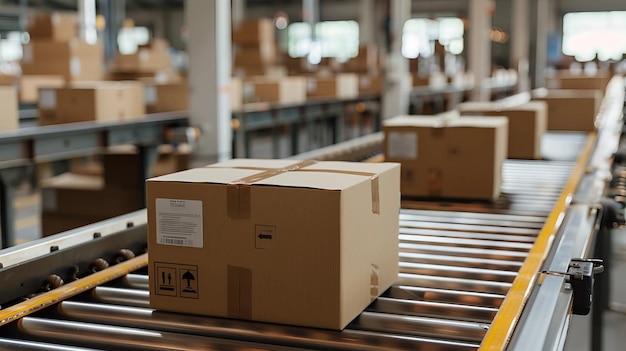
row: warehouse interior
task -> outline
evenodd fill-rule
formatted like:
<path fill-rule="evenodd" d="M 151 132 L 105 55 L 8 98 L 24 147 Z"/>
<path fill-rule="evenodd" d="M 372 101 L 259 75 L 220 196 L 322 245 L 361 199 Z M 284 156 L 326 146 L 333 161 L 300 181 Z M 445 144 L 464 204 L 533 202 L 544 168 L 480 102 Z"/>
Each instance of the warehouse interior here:
<path fill-rule="evenodd" d="M 626 3 L 601 0 L 0 0 L 0 350 L 549 350 L 584 351 L 621 350 L 626 339 L 626 143 L 623 116 L 626 104 Z"/>

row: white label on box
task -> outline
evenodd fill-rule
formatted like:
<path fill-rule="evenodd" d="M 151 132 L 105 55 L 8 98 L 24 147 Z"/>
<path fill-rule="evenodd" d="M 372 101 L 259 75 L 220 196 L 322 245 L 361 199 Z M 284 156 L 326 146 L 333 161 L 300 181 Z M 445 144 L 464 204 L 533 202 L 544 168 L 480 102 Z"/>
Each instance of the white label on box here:
<path fill-rule="evenodd" d="M 41 192 L 41 199 L 42 207 L 44 210 L 51 211 L 56 211 L 57 209 L 57 203 L 56 190 L 54 189 L 42 189 Z"/>
<path fill-rule="evenodd" d="M 56 90 L 52 89 L 40 89 L 39 92 L 39 100 L 38 105 L 40 108 L 47 109 L 56 109 Z"/>
<path fill-rule="evenodd" d="M 61 20 L 60 15 L 58 13 L 54 13 L 51 17 L 52 22 L 55 26 L 59 24 Z"/>
<path fill-rule="evenodd" d="M 390 158 L 407 159 L 416 159 L 418 152 L 418 138 L 417 133 L 413 132 L 389 132 L 387 135 L 387 152 Z"/>
<path fill-rule="evenodd" d="M 255 86 L 254 84 L 250 82 L 246 82 L 245 84 L 244 82 L 242 89 L 242 93 L 244 100 L 248 100 L 253 98 L 255 94 Z"/>
<path fill-rule="evenodd" d="M 317 91 L 317 80 L 314 78 L 310 78 L 308 79 L 307 80 L 307 84 L 306 86 L 307 92 L 313 92 Z"/>
<path fill-rule="evenodd" d="M 156 198 L 156 242 L 165 245 L 182 246 L 199 248 L 203 248 L 203 229 L 202 206 L 202 201 L 192 200 Z"/>
<path fill-rule="evenodd" d="M 150 52 L 146 49 L 140 49 L 138 52 L 139 61 L 141 62 L 145 62 L 149 60 L 150 58 Z"/>
<path fill-rule="evenodd" d="M 152 105 L 156 104 L 157 100 L 157 93 L 156 86 L 152 85 L 146 85 L 144 88 L 144 96 L 145 104 L 148 105 Z"/>
<path fill-rule="evenodd" d="M 33 49 L 32 45 L 28 44 L 24 45 L 23 44 L 22 62 L 25 63 L 32 63 L 34 58 Z"/>
<path fill-rule="evenodd" d="M 81 65 L 80 58 L 76 57 L 72 57 L 70 61 L 70 73 L 72 76 L 76 76 L 80 75 L 81 69 Z"/>

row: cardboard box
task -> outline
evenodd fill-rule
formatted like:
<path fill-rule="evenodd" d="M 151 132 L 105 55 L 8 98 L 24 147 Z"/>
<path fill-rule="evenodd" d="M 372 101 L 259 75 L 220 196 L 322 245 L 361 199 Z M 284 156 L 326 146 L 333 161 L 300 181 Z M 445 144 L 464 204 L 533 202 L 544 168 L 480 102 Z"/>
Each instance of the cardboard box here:
<path fill-rule="evenodd" d="M 175 83 L 184 82 L 185 80 L 180 74 L 171 68 L 151 71 L 138 71 L 130 69 L 122 69 L 113 65 L 106 78 L 107 80 L 118 81 L 138 80 L 151 79 L 160 83 Z"/>
<path fill-rule="evenodd" d="M 78 21 L 77 15 L 74 13 L 64 13 L 54 12 L 56 13 L 39 14 L 29 18 L 27 30 L 30 36 L 31 41 L 39 40 L 43 39 L 44 40 L 67 41 L 77 37 Z"/>
<path fill-rule="evenodd" d="M 369 45 L 361 45 L 357 56 L 348 60 L 344 63 L 342 67 L 345 72 L 370 73 L 376 73 L 378 69 L 378 46 L 371 44 Z"/>
<path fill-rule="evenodd" d="M 19 126 L 18 103 L 17 92 L 14 86 L 0 86 L 0 132 L 11 131 L 17 130 Z"/>
<path fill-rule="evenodd" d="M 284 66 L 274 65 L 260 66 L 239 66 L 234 67 L 233 72 L 233 76 L 240 77 L 251 77 L 262 76 L 273 79 L 282 78 L 288 76 L 288 69 Z"/>
<path fill-rule="evenodd" d="M 191 152 L 189 145 L 181 144 L 176 147 L 169 145 L 163 145 L 159 146 L 158 157 L 151 169 L 152 176 L 159 176 L 181 171 L 189 169 Z"/>
<path fill-rule="evenodd" d="M 556 75 L 552 77 L 548 77 L 547 87 L 555 89 L 583 89 L 587 90 L 594 89 L 601 90 L 603 94 L 611 77 L 610 73 L 605 71 L 601 71 L 597 74 L 593 76 L 590 76 L 582 74 L 576 74 L 569 71 L 557 71 Z"/>
<path fill-rule="evenodd" d="M 239 46 L 235 48 L 234 63 L 234 67 L 254 67 L 274 65 L 277 63 L 277 48 L 273 41 L 268 43 L 261 43 L 257 45 L 247 46 Z"/>
<path fill-rule="evenodd" d="M 341 330 L 398 278 L 398 257 L 399 165 L 388 163 L 321 162 L 284 160 L 244 160 L 238 159 L 204 168 L 185 171 L 147 180 L 147 197 L 150 263 L 150 303 L 152 308 L 181 312 Z M 178 228 L 186 227 L 184 235 Z"/>
<path fill-rule="evenodd" d="M 93 82 L 89 83 L 74 84 L 68 87 L 53 89 L 41 89 L 39 104 L 39 124 L 43 125 L 89 121 L 111 121 L 130 120 L 145 117 L 145 108 L 143 87 L 140 82 Z"/>
<path fill-rule="evenodd" d="M 262 43 L 270 43 L 275 41 L 275 27 L 273 21 L 268 18 L 263 18 L 261 19 L 245 19 L 234 25 L 232 32 L 232 43 L 240 45 L 246 45 Z"/>
<path fill-rule="evenodd" d="M 307 77 L 307 97 L 320 98 L 342 98 L 346 99 L 351 98 L 356 98 L 359 93 L 359 78 L 357 74 L 338 74 L 331 77 Z"/>
<path fill-rule="evenodd" d="M 532 92 L 533 99 L 546 102 L 548 106 L 548 130 L 588 131 L 595 131 L 595 119 L 600 107 L 602 98 L 602 93 L 598 90 L 575 90 L 553 89 L 537 89 Z"/>
<path fill-rule="evenodd" d="M 132 54 L 117 54 L 115 61 L 115 68 L 120 71 L 127 71 L 150 72 L 162 70 L 166 70 L 171 67 L 171 59 L 167 48 L 163 48 L 162 44 L 154 44 L 151 46 L 146 46 L 138 48 L 138 51 Z"/>
<path fill-rule="evenodd" d="M 23 57 L 21 62 L 22 70 L 25 75 L 62 75 L 67 82 L 76 81 L 90 81 L 99 80 L 103 78 L 104 55 L 102 45 L 99 44 L 91 45 L 80 39 L 74 39 L 67 41 L 33 41 L 23 46 Z"/>
<path fill-rule="evenodd" d="M 534 101 L 512 107 L 504 107 L 500 108 L 499 104 L 488 102 L 468 102 L 457 105 L 457 108 L 462 115 L 487 116 L 502 116 L 507 117 L 509 121 L 508 136 L 508 158 L 519 159 L 541 159 L 541 145 L 542 135 L 546 132 L 548 120 L 547 115 L 547 103 L 540 101 Z"/>
<path fill-rule="evenodd" d="M 0 73 L 0 86 L 15 86 L 18 84 L 19 78 L 18 76 L 7 74 Z"/>
<path fill-rule="evenodd" d="M 188 91 L 188 86 L 186 82 L 168 83 L 159 83 L 152 79 L 142 79 L 141 81 L 144 85 L 144 101 L 146 105 L 146 109 L 148 113 L 155 113 L 187 110 L 189 102 Z"/>
<path fill-rule="evenodd" d="M 49 213 L 86 216 L 101 216 L 108 218 L 141 209 L 144 203 L 139 186 L 134 188 L 105 186 L 102 176 L 80 175 L 69 173 L 65 173 L 42 182 L 41 192 L 42 200 L 42 211 Z"/>
<path fill-rule="evenodd" d="M 63 214 L 52 212 L 44 212 L 41 213 L 41 230 L 42 236 L 49 236 L 55 234 L 60 233 L 98 222 L 110 218 L 105 216 L 73 215 Z"/>
<path fill-rule="evenodd" d="M 244 103 L 251 102 L 265 102 L 281 104 L 303 104 L 306 100 L 306 78 L 302 77 L 286 77 L 282 79 L 274 79 L 258 78 L 251 80 L 245 80 L 242 85 L 242 94 Z"/>
<path fill-rule="evenodd" d="M 383 89 L 385 81 L 384 80 L 384 76 L 380 75 L 359 75 L 359 94 L 380 94 Z"/>
<path fill-rule="evenodd" d="M 23 75 L 19 81 L 19 101 L 23 103 L 37 103 L 39 100 L 39 88 L 54 88 L 63 87 L 65 84 L 65 80 L 63 76 L 59 75 Z"/>
<path fill-rule="evenodd" d="M 434 198 L 495 199 L 499 197 L 502 181 L 501 168 L 507 154 L 508 140 L 507 136 L 508 122 L 504 117 L 483 118 L 477 117 L 452 118 L 444 117 L 399 116 L 385 121 L 383 130 L 385 135 L 384 148 L 385 161 L 402 163 L 401 187 L 403 196 L 414 196 Z"/>

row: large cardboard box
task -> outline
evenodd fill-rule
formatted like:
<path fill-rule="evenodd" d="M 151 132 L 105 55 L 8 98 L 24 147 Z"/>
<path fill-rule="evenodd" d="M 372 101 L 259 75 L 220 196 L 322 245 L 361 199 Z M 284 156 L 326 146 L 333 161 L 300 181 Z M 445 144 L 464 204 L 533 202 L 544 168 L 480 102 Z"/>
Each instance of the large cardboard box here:
<path fill-rule="evenodd" d="M 557 73 L 553 76 L 547 78 L 547 87 L 554 89 L 594 89 L 601 90 L 603 94 L 611 77 L 610 73 L 606 71 L 599 71 L 594 75 L 588 75 L 580 73 L 579 74 L 564 70 L 555 72 Z"/>
<path fill-rule="evenodd" d="M 244 160 L 240 159 L 147 180 L 148 234 L 151 307 L 163 310 L 341 330 L 398 278 L 398 259 L 399 165 L 388 163 L 364 163 L 296 161 L 290 160 Z"/>
<path fill-rule="evenodd" d="M 275 65 L 269 65 L 261 66 L 257 65 L 255 66 L 237 66 L 233 68 L 233 76 L 238 77 L 248 77 L 263 76 L 274 79 L 281 78 L 288 76 L 288 71 L 285 66 Z"/>
<path fill-rule="evenodd" d="M 521 105 L 501 108 L 499 104 L 490 102 L 468 102 L 457 105 L 457 108 L 462 115 L 487 116 L 502 116 L 507 117 L 509 121 L 508 136 L 508 158 L 521 159 L 541 159 L 541 143 L 542 137 L 547 129 L 548 118 L 547 117 L 547 104 L 542 101 L 533 101 Z"/>
<path fill-rule="evenodd" d="M 0 132 L 17 130 L 19 126 L 18 103 L 17 91 L 14 86 L 0 86 Z"/>
<path fill-rule="evenodd" d="M 248 45 L 262 43 L 270 43 L 275 41 L 275 27 L 273 21 L 268 18 L 264 18 L 260 19 L 245 19 L 234 25 L 232 33 L 232 40 L 234 44 L 243 45 Z"/>
<path fill-rule="evenodd" d="M 359 94 L 359 78 L 357 74 L 352 74 L 349 73 L 345 74 L 338 74 L 334 76 L 328 77 L 313 76 L 307 78 L 307 97 L 320 98 L 342 98 L 346 99 L 351 98 L 356 98 Z"/>
<path fill-rule="evenodd" d="M 110 217 L 99 215 L 77 215 L 63 214 L 52 212 L 47 212 L 45 211 L 41 213 L 41 230 L 42 236 L 48 236 L 67 231 L 94 223 L 110 218 Z"/>
<path fill-rule="evenodd" d="M 53 89 L 40 89 L 39 113 L 39 124 L 43 125 L 89 121 L 116 121 L 137 119 L 145 116 L 145 108 L 143 86 L 140 82 L 92 82 L 90 83 L 76 83 L 68 87 Z M 48 115 L 47 111 L 54 111 Z"/>
<path fill-rule="evenodd" d="M 548 130 L 585 131 L 591 131 L 595 130 L 595 118 L 600 108 L 602 97 L 602 93 L 598 90 L 577 90 L 555 89 L 537 89 L 532 92 L 533 100 L 545 101 L 548 105 Z"/>
<path fill-rule="evenodd" d="M 104 57 L 102 45 L 98 44 L 88 44 L 83 40 L 78 38 L 67 41 L 55 41 L 49 40 L 33 41 L 23 46 L 23 57 L 21 63 L 23 73 L 27 75 L 62 75 L 68 82 L 73 81 L 90 81 L 103 79 L 103 63 Z"/>
<path fill-rule="evenodd" d="M 76 13 L 64 13 L 56 12 L 54 13 L 45 13 L 38 14 L 29 18 L 27 30 L 30 36 L 31 41 L 38 40 L 46 40 L 65 41 L 73 39 L 77 36 L 78 22 Z"/>
<path fill-rule="evenodd" d="M 346 61 L 342 66 L 343 70 L 346 72 L 369 73 L 376 73 L 378 69 L 378 47 L 375 45 L 370 44 L 366 45 L 361 45 L 359 48 L 358 54 L 357 56 Z"/>
<path fill-rule="evenodd" d="M 385 161 L 402 163 L 401 187 L 403 196 L 413 196 L 435 198 L 484 199 L 489 200 L 499 198 L 502 181 L 501 168 L 507 154 L 508 137 L 507 136 L 508 122 L 506 117 L 472 117 L 454 118 L 444 117 L 398 116 L 384 121 L 384 149 Z"/>
<path fill-rule="evenodd" d="M 147 113 L 152 113 L 178 111 L 188 110 L 188 86 L 186 82 L 166 83 L 160 83 L 153 79 L 142 79 L 141 81 L 144 85 L 144 99 L 146 106 Z"/>
<path fill-rule="evenodd" d="M 243 103 L 252 102 L 265 102 L 281 104 L 300 104 L 306 101 L 306 77 L 286 77 L 281 79 L 257 78 L 244 81 L 242 87 Z"/>
<path fill-rule="evenodd" d="M 277 50 L 276 45 L 272 42 L 268 43 L 262 43 L 257 45 L 247 46 L 239 46 L 235 48 L 234 63 L 234 67 L 259 67 L 273 65 L 277 64 Z"/>
<path fill-rule="evenodd" d="M 380 94 L 384 87 L 384 76 L 380 75 L 371 75 L 359 75 L 359 94 Z"/>
<path fill-rule="evenodd" d="M 84 216 L 101 216 L 107 218 L 131 212 L 143 208 L 144 201 L 139 187 L 119 187 L 105 186 L 102 176 L 82 175 L 65 173 L 42 182 L 41 192 L 42 198 L 42 211 L 49 213 Z"/>
<path fill-rule="evenodd" d="M 23 75 L 19 81 L 19 101 L 23 103 L 37 103 L 39 99 L 39 88 L 54 88 L 63 87 L 65 84 L 65 80 L 63 76 L 59 75 Z"/>
<path fill-rule="evenodd" d="M 171 66 L 171 59 L 168 51 L 169 43 L 163 39 L 152 39 L 148 45 L 140 46 L 136 52 L 132 54 L 117 54 L 115 62 L 115 69 L 119 71 L 151 72 L 161 70 L 168 70 Z"/>

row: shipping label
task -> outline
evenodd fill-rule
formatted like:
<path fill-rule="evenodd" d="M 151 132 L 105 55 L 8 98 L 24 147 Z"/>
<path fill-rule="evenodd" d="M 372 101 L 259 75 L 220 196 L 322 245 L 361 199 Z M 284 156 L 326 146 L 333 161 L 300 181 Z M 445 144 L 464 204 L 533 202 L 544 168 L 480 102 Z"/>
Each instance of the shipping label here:
<path fill-rule="evenodd" d="M 203 248 L 203 231 L 202 208 L 202 201 L 196 200 L 168 199 L 164 198 L 156 198 L 156 242 L 165 245 L 182 246 L 199 248 Z"/>

